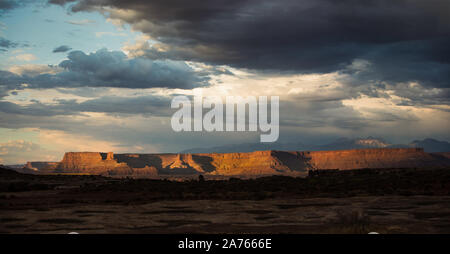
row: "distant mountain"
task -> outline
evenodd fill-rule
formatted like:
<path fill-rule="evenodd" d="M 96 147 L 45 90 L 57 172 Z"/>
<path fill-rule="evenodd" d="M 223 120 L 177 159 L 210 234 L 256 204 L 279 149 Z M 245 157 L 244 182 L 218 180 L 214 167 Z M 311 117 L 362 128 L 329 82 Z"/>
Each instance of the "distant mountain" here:
<path fill-rule="evenodd" d="M 428 138 L 427 139 L 421 140 L 416 140 L 410 143 L 409 146 L 412 147 L 420 147 L 424 148 L 425 152 L 450 152 L 450 143 L 445 141 L 439 141 L 434 139 Z"/>
<path fill-rule="evenodd" d="M 304 144 L 299 142 L 295 143 L 273 143 L 269 144 L 265 143 L 247 143 L 241 144 L 220 146 L 207 148 L 194 148 L 181 151 L 181 153 L 224 153 L 247 152 L 271 150 L 290 151 L 298 151 L 307 150 L 311 151 L 330 150 L 359 149 L 357 148 L 385 148 L 391 146 L 380 138 L 368 137 L 366 138 L 357 138 L 355 139 L 341 138 L 329 144 L 321 145 Z"/>
<path fill-rule="evenodd" d="M 299 142 L 295 143 L 279 143 L 279 142 L 270 144 L 264 143 L 248 143 L 213 147 L 207 148 L 194 148 L 181 151 L 181 153 L 225 153 L 248 152 L 269 150 L 290 151 L 314 151 L 337 150 L 355 149 L 374 148 L 398 148 L 419 147 L 424 148 L 425 152 L 450 152 L 450 143 L 433 139 L 416 140 L 408 144 L 391 144 L 383 139 L 370 136 L 366 138 L 357 138 L 353 139 L 345 138 L 340 138 L 330 143 L 320 145 L 310 144 L 304 144 Z"/>

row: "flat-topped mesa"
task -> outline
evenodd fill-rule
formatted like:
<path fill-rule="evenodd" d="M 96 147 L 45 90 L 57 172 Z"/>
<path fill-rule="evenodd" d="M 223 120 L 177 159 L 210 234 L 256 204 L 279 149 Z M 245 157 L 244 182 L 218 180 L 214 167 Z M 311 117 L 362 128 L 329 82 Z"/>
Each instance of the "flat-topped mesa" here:
<path fill-rule="evenodd" d="M 102 153 L 100 152 L 66 152 L 62 161 L 57 166 L 55 170 L 61 172 L 82 173 L 97 174 L 109 176 L 122 176 L 145 177 L 153 177 L 157 176 L 157 171 L 155 167 L 143 165 L 142 167 L 132 167 L 126 163 L 117 161 L 113 152 Z"/>
<path fill-rule="evenodd" d="M 227 153 L 221 154 L 217 153 L 207 154 L 193 154 L 196 156 L 210 157 L 211 161 L 210 164 L 216 169 L 210 173 L 217 175 L 263 175 L 284 174 L 305 172 L 310 168 L 307 166 L 302 158 L 298 158 L 297 155 L 288 152 L 276 151 L 254 151 L 256 152 L 242 153 Z"/>
<path fill-rule="evenodd" d="M 58 168 L 64 171 L 77 172 L 87 172 L 91 173 L 106 172 L 124 174 L 128 172 L 144 175 L 146 172 L 152 175 L 161 174 L 183 174 L 187 175 L 198 174 L 227 175 L 263 175 L 304 173 L 309 170 L 324 169 L 338 169 L 343 170 L 369 168 L 408 168 L 431 167 L 450 167 L 450 159 L 442 155 L 426 153 L 420 148 L 375 148 L 371 149 L 340 150 L 336 151 L 259 151 L 244 153 L 210 153 L 188 154 L 121 154 L 86 152 L 77 153 L 72 152 L 66 153 Z"/>
<path fill-rule="evenodd" d="M 105 153 L 95 152 L 67 152 L 64 156 L 62 161 L 58 164 L 57 168 L 58 170 L 76 172 L 80 172 L 97 173 L 118 168 L 129 168 L 125 163 L 118 163 L 114 159 L 112 152 Z"/>
<path fill-rule="evenodd" d="M 113 157 L 119 162 L 123 162 L 133 168 L 137 167 L 152 166 L 156 168 L 159 174 L 169 174 L 182 175 L 203 174 L 226 175 L 237 175 L 241 174 L 248 175 L 267 175 L 283 173 L 292 173 L 292 169 L 298 169 L 294 166 L 291 168 L 287 167 L 275 157 L 271 155 L 276 151 L 257 151 L 248 153 L 228 153 L 224 154 L 214 153 L 188 154 L 117 154 Z M 300 161 L 297 165 L 304 165 Z"/>
<path fill-rule="evenodd" d="M 309 160 L 310 165 L 315 169 L 338 169 L 343 170 L 367 168 L 408 168 L 449 166 L 449 161 L 432 154 L 427 153 L 426 154 L 422 148 L 379 148 L 375 149 L 359 149 L 347 150 L 300 152 L 304 158 Z"/>
<path fill-rule="evenodd" d="M 152 167 L 156 169 L 159 174 L 173 174 L 188 175 L 202 173 L 206 172 L 209 170 L 215 170 L 203 164 L 204 159 L 192 154 L 116 154 L 114 157 L 118 162 L 125 163 L 131 167 L 135 168 Z M 209 156 L 206 160 L 208 164 Z"/>

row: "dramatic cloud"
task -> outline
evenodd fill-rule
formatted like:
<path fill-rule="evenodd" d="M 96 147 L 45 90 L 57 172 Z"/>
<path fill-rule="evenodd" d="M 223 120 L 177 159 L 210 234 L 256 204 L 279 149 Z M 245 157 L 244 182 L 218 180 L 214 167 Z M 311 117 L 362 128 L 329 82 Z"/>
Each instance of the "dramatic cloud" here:
<path fill-rule="evenodd" d="M 43 74 L 54 74 L 59 72 L 63 70 L 62 69 L 56 66 L 46 65 L 30 64 L 27 64 L 23 65 L 16 65 L 12 66 L 7 70 L 15 74 L 22 75 L 35 76 Z"/>
<path fill-rule="evenodd" d="M 13 96 L 8 96 L 0 105 L 0 119 L 9 119 L 0 123 L 0 128 L 35 128 L 49 133 L 64 132 L 64 135 L 48 135 L 59 138 L 45 140 L 46 145 L 56 141 L 63 142 L 60 151 L 69 151 L 81 149 L 77 146 L 84 144 L 87 150 L 135 152 L 172 152 L 190 148 L 194 145 L 206 147 L 233 143 L 256 142 L 259 138 L 256 133 L 243 132 L 209 133 L 204 132 L 178 133 L 173 132 L 170 127 L 170 119 L 174 110 L 169 108 L 171 96 L 159 96 L 158 92 L 169 92 L 164 89 L 151 89 L 95 88 L 104 91 L 93 98 L 60 99 L 62 95 L 50 93 L 56 89 L 38 90 L 26 89 Z M 349 75 L 340 73 L 324 74 L 273 76 L 262 76 L 239 71 L 234 75 L 222 75 L 213 81 L 215 85 L 202 89 L 205 96 L 218 94 L 227 95 L 280 95 L 280 142 L 326 142 L 339 137 L 366 136 L 373 135 L 383 137 L 392 142 L 408 142 L 416 138 L 427 137 L 431 132 L 435 138 L 446 138 L 448 131 L 441 126 L 448 126 L 449 122 L 448 113 L 437 108 L 396 105 L 396 96 L 388 93 L 388 86 L 379 97 L 366 97 L 357 86 L 346 86 L 339 81 Z M 351 68 L 361 69 L 364 64 L 356 62 Z M 76 141 L 79 135 L 86 137 L 82 141 Z M 106 142 L 109 146 L 99 146 Z M 68 90 L 86 90 L 84 88 Z M 173 96 L 177 91 L 171 90 Z M 65 142 L 69 138 L 72 142 Z"/>
<path fill-rule="evenodd" d="M 32 61 L 37 59 L 35 55 L 31 54 L 20 54 L 16 55 L 10 58 L 12 60 L 24 61 L 27 62 Z"/>
<path fill-rule="evenodd" d="M 18 8 L 27 4 L 33 2 L 33 0 L 0 0 L 0 17 L 5 13 L 13 9 Z"/>
<path fill-rule="evenodd" d="M 15 42 L 5 38 L 1 37 L 0 38 L 0 51 L 4 51 L 4 52 L 8 50 L 8 49 L 22 47 L 29 47 L 29 44 L 27 43 L 23 43 Z"/>
<path fill-rule="evenodd" d="M 17 1 L 11 0 L 1 0 L 0 3 L 0 10 L 7 10 L 12 9 L 16 7 L 17 7 L 18 3 Z"/>
<path fill-rule="evenodd" d="M 19 75 L 8 71 L 0 71 L 0 86 L 6 87 L 11 90 L 15 89 L 32 88 L 39 89 L 43 88 L 104 87 L 141 88 L 149 88 L 158 87 L 191 89 L 197 87 L 206 86 L 208 79 L 205 73 L 196 71 L 184 62 L 165 60 L 154 60 L 139 58 L 128 59 L 124 53 L 119 51 L 110 51 L 103 49 L 88 55 L 80 51 L 71 51 L 68 55 L 68 59 L 61 62 L 58 67 L 64 70 L 53 74 L 49 73 L 33 76 L 23 71 Z"/>
<path fill-rule="evenodd" d="M 0 37 L 0 47 L 7 48 L 14 48 L 18 46 L 19 44 L 15 42 L 13 42 L 7 39 Z"/>
<path fill-rule="evenodd" d="M 450 44 L 450 2 L 446 0 L 435 0 L 427 1 L 419 0 L 341 1 L 323 0 L 311 1 L 285 0 L 281 1 L 233 0 L 190 1 L 166 0 L 147 1 L 141 0 L 68 0 L 49 1 L 58 4 L 75 3 L 70 9 L 75 12 L 84 11 L 100 11 L 111 19 L 130 24 L 136 29 L 148 34 L 155 42 L 151 44 L 142 44 L 142 50 L 146 56 L 153 59 L 178 59 L 214 63 L 248 68 L 303 72 L 327 72 L 339 70 L 357 58 L 370 60 L 377 70 L 378 78 L 404 81 L 424 81 L 429 85 L 448 86 L 449 82 L 443 82 L 450 72 L 450 53 L 446 45 Z"/>
<path fill-rule="evenodd" d="M 0 51 L 4 51 L 4 52 L 8 51 L 8 49 L 23 47 L 29 47 L 29 44 L 27 43 L 21 43 L 13 41 L 10 40 L 2 37 L 0 37 Z"/>
<path fill-rule="evenodd" d="M 15 8 L 19 7 L 21 5 L 21 1 L 17 0 L 0 0 L 0 16 L 4 13 Z M 25 2 L 24 0 L 23 2 Z"/>
<path fill-rule="evenodd" d="M 260 134 L 252 132 L 172 132 L 170 118 L 175 110 L 170 108 L 171 97 L 178 94 L 189 96 L 201 93 L 205 96 L 280 96 L 280 142 L 323 143 L 341 137 L 381 136 L 394 143 L 405 143 L 426 137 L 449 140 L 450 111 L 450 2 L 446 0 L 344 0 L 340 1 L 330 0 L 190 0 L 49 0 L 64 7 L 39 9 L 47 20 L 38 24 L 40 29 L 55 29 L 56 37 L 25 37 L 37 47 L 22 50 L 27 27 L 6 22 L 8 38 L 0 38 L 0 50 L 5 57 L 0 73 L 0 150 L 8 155 L 0 156 L 5 162 L 22 161 L 25 153 L 28 161 L 36 150 L 43 161 L 45 152 L 60 159 L 63 151 L 174 152 L 196 146 L 205 147 L 258 141 Z M 22 1 L 0 1 L 0 13 L 21 7 Z M 26 17 L 33 8 L 25 8 L 16 15 Z M 93 50 L 101 47 L 119 49 L 123 51 Z M 65 35 L 76 30 L 76 37 Z"/>
<path fill-rule="evenodd" d="M 66 52 L 71 50 L 72 48 L 66 45 L 62 45 L 60 46 L 55 48 L 52 52 L 55 53 L 61 53 Z"/>
<path fill-rule="evenodd" d="M 41 116 L 75 115 L 85 112 L 107 113 L 115 115 L 122 114 L 128 114 L 135 115 L 140 114 L 150 116 L 164 116 L 168 117 L 174 112 L 170 107 L 170 97 L 154 96 L 122 97 L 116 96 L 106 96 L 88 100 L 82 102 L 78 102 L 74 100 L 57 100 L 52 104 L 45 104 L 35 100 L 26 105 L 21 105 L 7 101 L 0 101 L 0 112 L 18 115 Z"/>

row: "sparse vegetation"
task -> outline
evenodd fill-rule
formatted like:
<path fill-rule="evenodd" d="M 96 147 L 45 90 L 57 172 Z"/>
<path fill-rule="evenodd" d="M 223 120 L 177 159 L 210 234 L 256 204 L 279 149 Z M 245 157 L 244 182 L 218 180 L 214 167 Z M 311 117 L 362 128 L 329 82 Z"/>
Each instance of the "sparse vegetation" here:
<path fill-rule="evenodd" d="M 145 202 L 159 200 L 213 199 L 222 200 L 261 200 L 282 197 L 296 197 L 300 198 L 315 197 L 342 197 L 392 195 L 410 196 L 415 195 L 450 195 L 450 169 L 395 169 L 367 170 L 357 170 L 341 171 L 320 175 L 315 174 L 311 177 L 270 176 L 253 179 L 240 179 L 199 181 L 195 180 L 178 181 L 143 179 L 114 179 L 98 176 L 67 176 L 55 175 L 51 176 L 25 175 L 15 175 L 12 179 L 4 178 L 0 179 L 0 191 L 6 193 L 40 190 L 58 190 L 63 194 L 60 199 L 60 204 L 72 204 L 90 202 L 86 199 L 95 199 L 104 202 L 114 203 L 123 201 L 125 194 L 127 202 Z M 75 185 L 79 188 L 60 188 L 60 186 Z M 120 193 L 120 195 L 105 195 L 105 193 Z M 90 193 L 89 197 L 84 193 Z"/>
<path fill-rule="evenodd" d="M 180 181 L 141 179 L 116 179 L 99 176 L 63 175 L 27 175 L 0 171 L 0 205 L 3 212 L 0 225 L 0 232 L 64 232 L 75 227 L 92 232 L 120 232 L 167 233 L 206 232 L 289 233 L 366 233 L 376 231 L 381 233 L 436 232 L 450 233 L 448 221 L 450 214 L 450 169 L 392 169 L 368 170 L 335 171 L 324 174 L 314 174 L 309 177 L 274 176 L 249 179 L 209 180 L 199 181 L 195 179 Z"/>

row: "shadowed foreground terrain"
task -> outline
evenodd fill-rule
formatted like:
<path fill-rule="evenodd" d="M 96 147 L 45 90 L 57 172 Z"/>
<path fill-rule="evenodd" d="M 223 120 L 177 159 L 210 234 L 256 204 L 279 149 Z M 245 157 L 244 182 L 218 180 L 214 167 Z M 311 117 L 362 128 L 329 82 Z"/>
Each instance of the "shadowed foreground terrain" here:
<path fill-rule="evenodd" d="M 277 176 L 243 180 L 235 179 L 211 181 L 199 181 L 195 180 L 180 182 L 164 180 L 136 179 L 116 179 L 90 175 L 25 175 L 6 169 L 0 169 L 0 233 L 66 233 L 72 231 L 83 233 L 366 233 L 372 231 L 383 233 L 450 233 L 450 169 L 400 169 L 332 171 L 311 175 L 305 178 Z"/>

